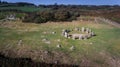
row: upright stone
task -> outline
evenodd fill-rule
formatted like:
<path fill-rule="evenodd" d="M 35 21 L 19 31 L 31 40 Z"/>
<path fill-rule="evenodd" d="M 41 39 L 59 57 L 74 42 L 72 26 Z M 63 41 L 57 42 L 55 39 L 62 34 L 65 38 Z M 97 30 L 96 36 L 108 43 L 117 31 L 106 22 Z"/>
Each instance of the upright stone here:
<path fill-rule="evenodd" d="M 66 31 L 64 28 L 62 31 L 62 36 L 64 36 Z"/>
<path fill-rule="evenodd" d="M 86 28 L 86 32 L 88 35 L 89 31 L 89 28 Z"/>
<path fill-rule="evenodd" d="M 65 33 L 65 37 L 67 38 L 68 37 L 68 33 L 66 31 Z"/>
<path fill-rule="evenodd" d="M 90 33 L 92 34 L 90 35 L 95 36 L 95 33 L 93 32 Z"/>
<path fill-rule="evenodd" d="M 82 32 L 85 32 L 85 27 L 82 27 Z"/>

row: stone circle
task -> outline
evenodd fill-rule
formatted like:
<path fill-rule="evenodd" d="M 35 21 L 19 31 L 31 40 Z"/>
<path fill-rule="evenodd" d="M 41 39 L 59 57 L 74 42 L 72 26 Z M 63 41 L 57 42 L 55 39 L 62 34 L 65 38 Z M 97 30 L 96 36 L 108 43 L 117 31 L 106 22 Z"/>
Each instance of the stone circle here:
<path fill-rule="evenodd" d="M 66 38 L 70 38 L 74 40 L 77 39 L 81 40 L 85 40 L 90 38 L 94 36 L 95 36 L 95 34 L 90 28 L 86 28 L 84 27 L 80 28 L 76 27 L 76 28 L 72 30 L 66 29 L 62 30 L 62 36 L 64 36 Z M 73 33 L 71 34 L 69 33 L 73 31 L 78 31 L 82 33 Z"/>

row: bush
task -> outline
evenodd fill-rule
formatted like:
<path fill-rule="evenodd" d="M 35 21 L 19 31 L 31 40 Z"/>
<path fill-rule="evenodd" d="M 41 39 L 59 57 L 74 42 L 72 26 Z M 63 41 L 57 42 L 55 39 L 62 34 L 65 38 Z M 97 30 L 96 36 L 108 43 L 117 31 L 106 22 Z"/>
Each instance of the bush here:
<path fill-rule="evenodd" d="M 55 20 L 60 21 L 65 21 L 69 19 L 71 17 L 69 12 L 64 10 L 59 11 L 61 10 L 59 10 L 55 12 L 54 16 Z"/>
<path fill-rule="evenodd" d="M 34 22 L 37 23 L 43 23 L 47 22 L 46 18 L 40 17 L 38 17 L 34 19 Z"/>

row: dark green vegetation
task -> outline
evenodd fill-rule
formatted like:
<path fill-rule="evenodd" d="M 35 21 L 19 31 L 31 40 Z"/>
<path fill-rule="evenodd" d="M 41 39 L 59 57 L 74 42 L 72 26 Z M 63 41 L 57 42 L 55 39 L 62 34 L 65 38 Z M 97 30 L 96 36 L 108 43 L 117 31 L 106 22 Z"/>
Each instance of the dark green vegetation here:
<path fill-rule="evenodd" d="M 119 21 L 120 15 L 120 6 L 116 5 L 112 6 L 102 5 L 104 6 L 98 6 L 90 5 L 92 6 L 86 5 L 56 5 L 58 4 L 52 5 L 41 5 L 37 6 L 33 4 L 29 3 L 20 2 L 18 3 L 13 3 L 1 2 L 0 5 L 0 9 L 1 13 L 0 15 L 0 19 L 3 19 L 5 16 L 1 14 L 5 14 L 3 13 L 6 12 L 10 14 L 14 13 L 15 14 L 20 13 L 25 14 L 27 15 L 22 16 L 23 18 L 22 17 L 23 22 L 41 23 L 44 23 L 48 21 L 69 21 L 77 19 L 75 18 L 81 15 L 86 16 L 92 16 L 103 17 L 109 19 L 110 19 L 119 23 L 120 23 L 120 19 Z"/>
<path fill-rule="evenodd" d="M 37 62 L 32 61 L 30 58 L 15 58 L 5 57 L 4 55 L 0 55 L 0 66 L 3 67 L 79 67 L 77 65 L 73 65 L 61 64 L 49 64 L 45 63 L 41 62 L 43 63 Z"/>
<path fill-rule="evenodd" d="M 28 12 L 34 12 L 42 10 L 44 10 L 44 8 L 41 8 L 33 6 L 12 6 L 10 7 L 1 7 L 0 10 L 3 11 L 8 11 L 6 10 L 10 11 L 8 10 L 15 10 L 13 11 L 17 10 L 15 11 Z"/>

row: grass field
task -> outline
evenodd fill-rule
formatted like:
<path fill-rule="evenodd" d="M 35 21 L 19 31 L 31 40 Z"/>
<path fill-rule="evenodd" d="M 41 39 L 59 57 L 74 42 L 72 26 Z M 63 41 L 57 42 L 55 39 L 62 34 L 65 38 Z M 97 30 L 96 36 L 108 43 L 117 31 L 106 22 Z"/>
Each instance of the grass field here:
<path fill-rule="evenodd" d="M 116 67 L 120 65 L 119 63 L 120 61 L 120 29 L 107 24 L 94 23 L 85 21 L 84 22 L 76 21 L 65 23 L 60 22 L 58 23 L 51 23 L 39 24 L 27 23 L 23 23 L 19 21 L 15 22 L 7 22 L 4 24 L 0 26 L 0 51 L 4 53 L 7 53 L 7 55 L 15 55 L 13 53 L 16 53 L 15 57 L 16 56 L 23 57 L 30 57 L 34 60 L 48 62 L 53 62 L 56 60 L 57 60 L 62 63 L 75 64 L 79 64 L 82 66 L 103 67 Z M 61 35 L 62 30 L 65 29 L 73 29 L 76 27 L 86 27 L 90 28 L 95 32 L 96 36 L 91 38 L 87 40 L 74 40 L 65 38 L 62 36 Z M 71 51 L 70 48 L 71 46 L 75 46 L 75 50 Z M 51 43 L 46 43 L 42 40 L 45 39 L 46 39 Z M 49 53 L 47 55 L 42 52 L 43 51 L 49 51 Z M 22 44 L 20 45 L 18 45 L 19 40 L 22 40 Z M 61 44 L 61 48 L 59 48 L 55 47 L 59 44 Z M 52 34 L 51 32 L 56 32 L 56 34 Z M 9 53 L 9 52 L 13 52 L 11 53 Z M 36 53 L 37 52 L 39 53 Z M 44 59 L 41 59 L 42 58 Z"/>
<path fill-rule="evenodd" d="M 36 7 L 32 6 L 34 7 L 28 6 L 24 6 L 18 7 L 12 6 L 14 7 L 11 6 L 9 7 L 0 7 L 0 10 L 19 10 L 25 12 L 31 12 L 40 11 L 48 9 L 46 8 Z"/>

